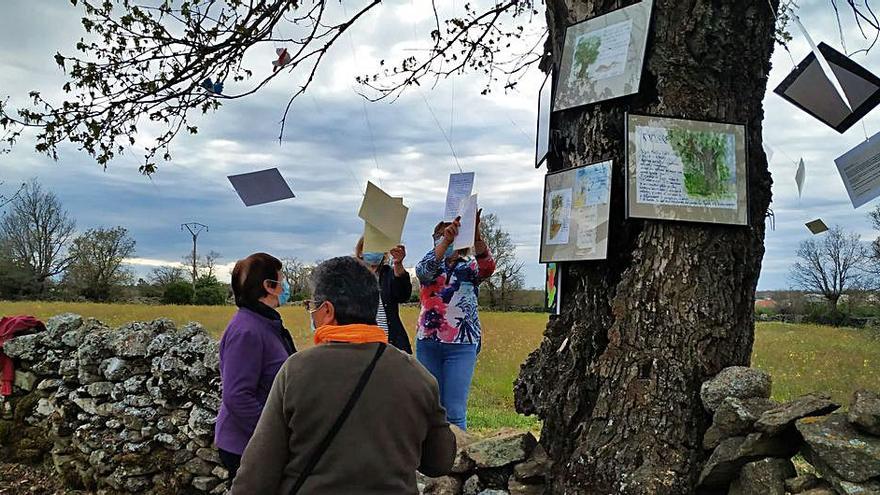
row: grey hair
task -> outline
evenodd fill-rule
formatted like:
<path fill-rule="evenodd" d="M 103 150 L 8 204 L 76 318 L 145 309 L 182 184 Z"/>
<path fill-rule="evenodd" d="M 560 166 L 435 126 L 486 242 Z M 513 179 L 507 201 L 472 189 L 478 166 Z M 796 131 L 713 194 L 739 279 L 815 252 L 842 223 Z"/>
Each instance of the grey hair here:
<path fill-rule="evenodd" d="M 309 282 L 312 298 L 318 304 L 328 301 L 332 303 L 335 309 L 336 320 L 339 325 L 360 324 L 375 325 L 379 299 L 379 289 L 377 277 L 364 263 L 350 256 L 332 258 L 320 264 L 312 271 Z"/>

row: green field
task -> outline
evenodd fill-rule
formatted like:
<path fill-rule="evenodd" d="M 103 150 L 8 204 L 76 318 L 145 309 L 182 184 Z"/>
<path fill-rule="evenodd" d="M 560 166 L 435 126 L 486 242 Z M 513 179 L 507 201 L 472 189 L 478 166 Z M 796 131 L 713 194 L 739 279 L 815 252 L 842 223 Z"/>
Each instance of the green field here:
<path fill-rule="evenodd" d="M 836 400 L 846 406 L 853 391 L 859 388 L 880 389 L 880 336 L 876 331 L 806 325 L 763 323 L 757 326 L 753 365 L 768 371 L 773 375 L 773 397 L 778 400 L 784 400 L 813 391 L 828 391 Z M 534 428 L 538 423 L 533 419 L 517 415 L 513 410 L 512 384 L 520 365 L 541 340 L 547 316 L 533 313 L 504 313 L 482 312 L 481 317 L 484 330 L 484 346 L 478 362 L 469 408 L 469 423 L 476 430 L 509 426 Z M 97 318 L 110 325 L 117 325 L 134 320 L 149 320 L 159 317 L 168 317 L 180 324 L 198 320 L 213 336 L 219 336 L 234 312 L 235 307 L 162 306 L 71 303 L 10 302 L 0 301 L 0 315 L 30 314 L 44 319 L 61 312 L 74 312 L 84 316 Z M 299 348 L 311 346 L 307 316 L 302 307 L 289 306 L 280 311 Z M 417 308 L 402 308 L 402 319 L 412 335 L 417 315 Z"/>

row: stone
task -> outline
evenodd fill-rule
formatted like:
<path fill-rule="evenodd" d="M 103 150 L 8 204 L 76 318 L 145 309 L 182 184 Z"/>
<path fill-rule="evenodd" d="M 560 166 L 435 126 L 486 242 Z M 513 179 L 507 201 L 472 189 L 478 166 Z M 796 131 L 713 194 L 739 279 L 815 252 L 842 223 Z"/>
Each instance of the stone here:
<path fill-rule="evenodd" d="M 880 480 L 872 480 L 862 483 L 855 483 L 844 480 L 838 480 L 833 485 L 837 492 L 841 495 L 880 495 Z"/>
<path fill-rule="evenodd" d="M 770 398 L 771 380 L 770 375 L 761 370 L 745 367 L 735 366 L 724 369 L 711 379 L 703 383 L 701 387 L 700 396 L 705 408 L 710 411 L 715 411 L 725 398 L 734 397 L 742 399 L 759 398 Z"/>
<path fill-rule="evenodd" d="M 105 381 L 101 382 L 97 382 L 89 384 L 86 388 L 86 390 L 90 396 L 95 397 L 102 397 L 109 396 L 113 390 L 114 385 L 112 382 Z"/>
<path fill-rule="evenodd" d="M 544 495 L 546 491 L 544 484 L 525 484 L 514 479 L 511 479 L 508 486 L 508 492 L 512 495 Z"/>
<path fill-rule="evenodd" d="M 466 480 L 462 488 L 462 495 L 478 495 L 482 490 L 482 486 L 478 476 L 477 475 L 473 475 Z"/>
<path fill-rule="evenodd" d="M 832 401 L 828 395 L 822 394 L 808 394 L 764 412 L 755 424 L 756 429 L 771 435 L 779 434 L 790 427 L 796 421 L 802 418 L 817 416 L 823 416 L 837 410 L 840 406 Z"/>
<path fill-rule="evenodd" d="M 221 466 L 217 466 L 212 470 L 211 474 L 217 478 L 221 480 L 225 480 L 229 478 L 229 474 L 228 470 Z"/>
<path fill-rule="evenodd" d="M 42 356 L 42 335 L 38 333 L 32 334 L 19 335 L 4 343 L 3 347 L 3 351 L 7 356 L 25 361 L 35 362 L 40 360 Z"/>
<path fill-rule="evenodd" d="M 203 365 L 211 372 L 219 372 L 219 341 L 212 341 L 206 345 L 204 351 Z"/>
<path fill-rule="evenodd" d="M 40 416 L 47 417 L 51 415 L 55 412 L 55 408 L 53 404 L 48 398 L 42 398 L 38 400 L 36 408 L 34 409 L 34 413 Z"/>
<path fill-rule="evenodd" d="M 767 398 L 758 398 L 742 399 L 735 397 L 729 397 L 724 399 L 717 409 L 713 417 L 713 423 L 704 435 L 703 444 L 705 450 L 712 450 L 724 439 L 736 436 L 744 436 L 754 431 L 754 424 L 764 412 L 774 407 L 778 404 Z"/>
<path fill-rule="evenodd" d="M 150 397 L 142 395 L 126 395 L 122 402 L 127 406 L 136 407 L 145 407 L 149 406 L 153 404 L 153 399 Z"/>
<path fill-rule="evenodd" d="M 15 370 L 14 375 L 14 386 L 26 392 L 30 392 L 33 391 L 37 384 L 39 379 L 34 373 L 30 372 Z"/>
<path fill-rule="evenodd" d="M 139 376 L 135 376 L 125 380 L 122 384 L 124 392 L 131 393 L 140 393 L 146 391 L 145 384 L 146 378 Z"/>
<path fill-rule="evenodd" d="M 820 480 L 820 484 L 815 488 L 810 489 L 801 493 L 800 495 L 840 495 L 833 488 L 831 485 L 823 480 Z"/>
<path fill-rule="evenodd" d="M 212 490 L 220 482 L 217 478 L 210 476 L 198 476 L 193 479 L 191 483 L 193 487 L 197 490 L 205 492 Z"/>
<path fill-rule="evenodd" d="M 550 460 L 544 448 L 539 443 L 535 448 L 531 456 L 524 462 L 515 466 L 514 471 L 515 479 L 527 483 L 543 483 L 549 471 L 551 464 Z"/>
<path fill-rule="evenodd" d="M 507 491 L 496 489 L 487 489 L 482 491 L 477 495 L 510 495 Z"/>
<path fill-rule="evenodd" d="M 93 415 L 98 415 L 96 407 L 97 404 L 95 399 L 91 398 L 77 397 L 72 398 L 72 402 L 77 405 L 80 409 L 88 414 Z"/>
<path fill-rule="evenodd" d="M 699 479 L 699 486 L 713 488 L 726 486 L 736 478 L 741 468 L 746 464 L 768 457 L 789 457 L 797 451 L 798 443 L 788 438 L 780 438 L 772 437 L 759 433 L 754 433 L 744 437 L 734 437 L 723 440 L 713 452 L 704 467 Z"/>
<path fill-rule="evenodd" d="M 203 448 L 205 447 L 197 449 L 196 453 L 197 457 L 209 462 L 216 464 L 220 464 L 221 462 L 218 451 L 212 448 Z"/>
<path fill-rule="evenodd" d="M 727 495 L 786 495 L 785 480 L 796 475 L 795 467 L 789 459 L 775 458 L 766 458 L 761 460 L 745 464 L 742 468 L 737 479 L 731 485 Z"/>
<path fill-rule="evenodd" d="M 876 392 L 864 390 L 859 390 L 854 393 L 848 414 L 848 420 L 858 429 L 866 433 L 876 436 L 880 436 L 880 395 Z"/>
<path fill-rule="evenodd" d="M 791 478 L 785 481 L 785 487 L 787 491 L 793 494 L 797 494 L 817 488 L 821 485 L 821 480 L 812 473 L 808 473 L 803 475 Z"/>
<path fill-rule="evenodd" d="M 83 324 L 83 318 L 79 315 L 72 313 L 64 313 L 49 318 L 45 323 L 47 335 L 56 340 L 66 333 L 80 328 Z"/>
<path fill-rule="evenodd" d="M 213 465 L 197 457 L 190 459 L 185 465 L 184 468 L 189 472 L 197 476 L 206 476 L 210 475 L 213 468 Z"/>
<path fill-rule="evenodd" d="M 827 416 L 806 418 L 797 421 L 796 426 L 808 448 L 803 449 L 804 455 L 823 477 L 834 483 L 834 478 L 838 477 L 846 481 L 857 483 L 865 482 L 872 478 L 880 476 L 880 438 L 865 435 L 854 428 L 841 412 Z"/>
<path fill-rule="evenodd" d="M 191 410 L 188 421 L 188 425 L 193 434 L 199 436 L 204 436 L 213 434 L 214 428 L 214 424 L 216 420 L 216 413 L 197 406 Z"/>
<path fill-rule="evenodd" d="M 99 372 L 108 380 L 115 382 L 123 381 L 134 375 L 145 374 L 149 372 L 149 366 L 132 362 L 116 357 L 112 357 L 102 361 L 99 367 Z"/>
<path fill-rule="evenodd" d="M 496 468 L 521 462 L 528 458 L 537 444 L 535 437 L 529 432 L 518 432 L 505 434 L 485 439 L 468 445 L 465 450 L 468 457 L 474 460 L 478 468 Z"/>
<path fill-rule="evenodd" d="M 120 327 L 112 333 L 112 337 L 109 342 L 109 346 L 114 355 L 125 358 L 146 357 L 148 348 L 151 343 L 158 332 L 159 328 L 152 322 L 148 323 L 144 322 L 131 322 Z"/>
<path fill-rule="evenodd" d="M 454 477 L 448 476 L 436 478 L 430 478 L 426 480 L 424 487 L 421 493 L 425 495 L 438 495 L 457 494 L 461 492 L 462 486 L 462 481 Z"/>
<path fill-rule="evenodd" d="M 51 379 L 45 379 L 40 382 L 37 386 L 37 391 L 48 391 L 57 390 L 64 382 L 60 379 L 49 378 Z"/>

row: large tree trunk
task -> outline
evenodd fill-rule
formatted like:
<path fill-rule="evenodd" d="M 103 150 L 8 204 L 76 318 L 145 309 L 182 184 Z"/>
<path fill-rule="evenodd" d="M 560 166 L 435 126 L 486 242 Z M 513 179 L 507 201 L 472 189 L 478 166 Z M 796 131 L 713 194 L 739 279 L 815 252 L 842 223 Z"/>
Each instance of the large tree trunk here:
<path fill-rule="evenodd" d="M 710 420 L 699 399 L 700 383 L 726 366 L 749 364 L 754 332 L 753 302 L 763 254 L 764 222 L 771 195 L 771 180 L 761 142 L 764 97 L 773 46 L 774 18 L 767 0 L 655 0 L 652 31 L 640 94 L 553 115 L 557 151 L 548 164 L 553 171 L 606 159 L 614 158 L 611 233 L 607 262 L 566 264 L 563 269 L 562 315 L 551 317 L 542 346 L 529 357 L 515 386 L 518 411 L 538 415 L 545 421 L 541 440 L 554 462 L 550 485 L 553 493 L 618 494 L 693 494 L 705 453 L 700 440 Z M 747 124 L 751 227 L 728 226 L 625 219 L 624 111 Z M 551 52 L 558 67 L 566 24 L 632 3 L 591 0 L 548 0 Z"/>

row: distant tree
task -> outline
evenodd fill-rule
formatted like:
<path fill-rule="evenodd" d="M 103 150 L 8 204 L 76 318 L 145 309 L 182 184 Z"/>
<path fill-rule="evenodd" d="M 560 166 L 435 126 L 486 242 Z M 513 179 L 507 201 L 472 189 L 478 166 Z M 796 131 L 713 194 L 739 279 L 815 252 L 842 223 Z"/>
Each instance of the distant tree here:
<path fill-rule="evenodd" d="M 193 288 L 191 283 L 187 281 L 181 280 L 182 281 L 173 282 L 167 286 L 166 286 L 162 296 L 162 300 L 164 304 L 183 305 L 193 304 L 194 294 Z"/>
<path fill-rule="evenodd" d="M 65 255 L 65 251 L 74 234 L 75 223 L 63 208 L 60 201 L 54 193 L 44 190 L 37 180 L 30 180 L 8 205 L 0 222 L 0 237 L 12 263 L 30 273 L 38 295 L 42 295 L 50 278 L 63 272 L 71 260 Z"/>
<path fill-rule="evenodd" d="M 226 303 L 228 296 L 228 290 L 226 286 L 220 282 L 212 275 L 203 275 L 197 281 L 193 302 L 198 305 L 222 305 Z"/>
<path fill-rule="evenodd" d="M 829 303 L 832 309 L 836 311 L 841 296 L 863 287 L 868 281 L 866 273 L 868 254 L 858 234 L 845 232 L 840 226 L 835 226 L 819 239 L 809 239 L 802 242 L 797 252 L 797 260 L 791 270 L 791 280 L 796 287 L 822 295 Z"/>
<path fill-rule="evenodd" d="M 0 239 L 0 299 L 15 299 L 25 297 L 35 293 L 35 287 L 33 274 L 28 267 L 18 263 L 14 260 L 4 242 Z"/>
<path fill-rule="evenodd" d="M 878 232 L 878 237 L 875 238 L 868 249 L 868 253 L 869 269 L 874 275 L 880 275 L 880 205 L 879 205 L 867 215 L 871 221 L 873 229 Z"/>
<path fill-rule="evenodd" d="M 71 262 L 65 274 L 64 284 L 82 296 L 94 301 L 106 301 L 111 299 L 116 289 L 132 281 L 132 274 L 124 265 L 124 260 L 134 254 L 136 243 L 124 227 L 90 229 L 73 240 L 70 250 Z"/>
<path fill-rule="evenodd" d="M 6 194 L 0 193 L 0 209 L 4 208 L 7 205 L 14 201 L 23 190 L 26 184 L 21 184 L 15 192 L 11 194 Z M 0 181 L 0 187 L 4 187 L 4 182 Z"/>
<path fill-rule="evenodd" d="M 161 266 L 153 269 L 150 276 L 150 280 L 153 285 L 164 288 L 175 282 L 181 281 L 185 281 L 184 269 L 180 266 Z"/>
<path fill-rule="evenodd" d="M 212 277 L 216 277 L 216 268 L 217 260 L 221 259 L 222 255 L 218 252 L 212 250 L 202 258 L 200 269 L 202 276 Z"/>
<path fill-rule="evenodd" d="M 496 270 L 492 277 L 484 282 L 489 292 L 491 306 L 505 310 L 508 309 L 515 292 L 522 289 L 524 285 L 523 264 L 516 259 L 516 248 L 509 233 L 501 228 L 498 216 L 493 213 L 481 217 L 480 226 L 482 237 L 487 244 L 496 262 Z"/>
<path fill-rule="evenodd" d="M 296 297 L 303 297 L 308 291 L 308 280 L 312 267 L 305 264 L 294 257 L 282 258 L 282 271 L 290 286 L 291 294 Z"/>

